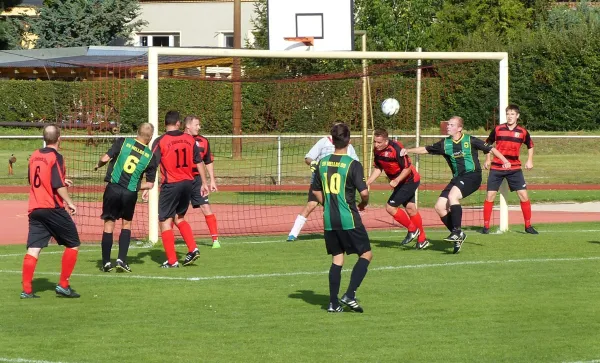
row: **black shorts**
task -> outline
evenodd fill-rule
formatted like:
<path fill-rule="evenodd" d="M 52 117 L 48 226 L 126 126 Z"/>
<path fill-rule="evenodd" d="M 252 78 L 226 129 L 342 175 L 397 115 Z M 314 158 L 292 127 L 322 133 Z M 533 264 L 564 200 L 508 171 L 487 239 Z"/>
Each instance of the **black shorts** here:
<path fill-rule="evenodd" d="M 324 231 L 324 236 L 327 252 L 329 255 L 338 255 L 345 252 L 347 255 L 354 254 L 362 255 L 364 253 L 371 250 L 370 241 L 366 230 L 364 226 L 361 226 L 356 228 L 348 230 L 340 230 Z"/>
<path fill-rule="evenodd" d="M 401 205 L 405 207 L 409 203 L 414 203 L 416 191 L 420 183 L 421 182 L 415 182 L 411 183 L 404 183 L 396 187 L 393 191 L 387 202 L 388 205 L 398 208 Z"/>
<path fill-rule="evenodd" d="M 487 183 L 487 191 L 498 191 L 503 179 L 506 179 L 510 189 L 510 191 L 526 190 L 526 184 L 523 173 L 521 169 L 517 170 L 490 170 Z"/>
<path fill-rule="evenodd" d="M 29 214 L 29 227 L 27 243 L 27 248 L 43 248 L 48 246 L 50 238 L 54 237 L 58 244 L 70 248 L 78 247 L 80 244 L 80 239 L 74 221 L 65 209 L 59 208 L 54 209 L 36 209 Z"/>
<path fill-rule="evenodd" d="M 310 184 L 308 192 L 308 202 L 314 202 L 318 203 L 318 201 L 313 192 L 312 185 L 315 175 L 313 172 L 311 176 Z"/>
<path fill-rule="evenodd" d="M 193 208 L 198 208 L 202 205 L 209 204 L 209 201 L 208 196 L 202 197 L 201 192 L 202 181 L 199 175 L 195 177 L 192 186 L 191 203 Z"/>
<path fill-rule="evenodd" d="M 114 221 L 122 218 L 127 221 L 132 221 L 134 214 L 138 196 L 138 193 L 129 190 L 117 184 L 111 183 L 107 183 L 103 197 L 103 205 L 101 219 L 105 220 Z"/>
<path fill-rule="evenodd" d="M 161 189 L 159 197 L 159 221 L 164 221 L 170 218 L 174 218 L 176 214 L 181 217 L 185 215 L 189 207 L 192 189 L 192 179 L 179 182 L 165 184 L 161 185 Z"/>
<path fill-rule="evenodd" d="M 439 197 L 448 198 L 449 193 L 453 186 L 456 186 L 461 191 L 463 199 L 465 198 L 473 193 L 478 190 L 481 185 L 482 181 L 482 176 L 481 172 L 471 172 L 465 174 L 461 176 L 454 177 L 450 182 L 444 189 Z"/>

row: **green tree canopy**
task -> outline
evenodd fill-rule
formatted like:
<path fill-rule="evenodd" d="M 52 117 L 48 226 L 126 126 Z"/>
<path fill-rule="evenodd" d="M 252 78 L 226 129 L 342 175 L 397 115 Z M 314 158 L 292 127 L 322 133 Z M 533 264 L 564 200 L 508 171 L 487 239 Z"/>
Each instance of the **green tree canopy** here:
<path fill-rule="evenodd" d="M 13 26 L 5 16 L 0 19 L 0 50 L 10 49 L 14 48 L 17 42 L 17 36 Z M 0 12 L 11 9 L 11 8 L 20 4 L 23 0 L 4 0 L 0 2 Z"/>

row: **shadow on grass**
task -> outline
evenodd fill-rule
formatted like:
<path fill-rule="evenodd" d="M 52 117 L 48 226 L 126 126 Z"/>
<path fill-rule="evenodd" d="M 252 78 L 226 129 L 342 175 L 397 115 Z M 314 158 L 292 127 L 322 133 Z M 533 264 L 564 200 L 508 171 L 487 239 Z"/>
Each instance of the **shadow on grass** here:
<path fill-rule="evenodd" d="M 33 291 L 36 292 L 50 291 L 54 291 L 56 286 L 56 282 L 52 282 L 50 281 L 46 278 L 35 278 L 32 285 L 33 287 Z"/>
<path fill-rule="evenodd" d="M 588 241 L 588 243 L 596 244 L 600 244 L 600 241 L 594 240 L 590 240 L 592 241 Z"/>
<path fill-rule="evenodd" d="M 287 296 L 290 298 L 296 299 L 300 299 L 312 305 L 321 306 L 321 309 L 326 310 L 328 306 L 329 302 L 329 295 L 315 294 L 315 292 L 311 290 L 297 290 L 296 293 L 293 293 Z"/>

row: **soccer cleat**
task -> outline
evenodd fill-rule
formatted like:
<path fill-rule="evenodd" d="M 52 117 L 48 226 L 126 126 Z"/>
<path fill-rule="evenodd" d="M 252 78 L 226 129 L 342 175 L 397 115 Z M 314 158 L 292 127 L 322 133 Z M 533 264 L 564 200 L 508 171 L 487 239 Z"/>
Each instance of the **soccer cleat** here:
<path fill-rule="evenodd" d="M 429 246 L 429 242 L 426 238 L 423 242 L 417 242 L 417 244 L 415 246 L 416 249 L 421 250 L 422 250 Z"/>
<path fill-rule="evenodd" d="M 200 257 L 200 253 L 198 249 L 197 248 L 193 250 L 195 251 L 189 252 L 188 252 L 184 260 L 183 265 L 186 266 L 190 265 L 191 264 Z"/>
<path fill-rule="evenodd" d="M 343 312 L 343 308 L 339 305 L 336 306 L 338 307 L 334 307 L 333 303 L 329 303 L 327 310 L 328 313 L 339 313 Z"/>
<path fill-rule="evenodd" d="M 406 236 L 402 242 L 401 241 L 401 245 L 405 245 L 409 243 L 419 236 L 420 235 L 420 231 L 421 230 L 417 229 L 413 232 L 408 232 Z"/>
<path fill-rule="evenodd" d="M 118 259 L 117 258 L 116 265 L 117 272 L 126 272 L 130 273 L 132 272 L 131 268 L 127 264 L 122 261 Z"/>
<path fill-rule="evenodd" d="M 66 288 L 64 288 L 59 285 L 57 285 L 55 289 L 56 294 L 60 297 L 73 298 L 79 298 L 80 296 L 78 293 L 69 286 Z"/>
<path fill-rule="evenodd" d="M 466 240 L 467 236 L 464 232 L 461 231 L 459 235 L 459 239 L 458 240 L 454 242 L 453 254 L 456 254 L 460 252 L 463 242 Z"/>
<path fill-rule="evenodd" d="M 21 291 L 20 298 L 23 299 L 28 299 L 35 298 L 39 298 L 39 296 L 35 295 L 33 292 L 29 293 L 27 293 L 23 291 L 22 293 Z"/>
<path fill-rule="evenodd" d="M 176 261 L 175 263 L 171 264 L 168 263 L 168 261 L 166 261 L 159 267 L 164 268 L 179 268 L 180 266 L 178 262 Z"/>
<path fill-rule="evenodd" d="M 480 232 L 482 234 L 489 234 L 490 232 L 489 228 L 483 227 Z"/>
<path fill-rule="evenodd" d="M 350 308 L 353 312 L 363 313 L 363 308 L 360 306 L 355 298 L 353 299 L 349 298 L 345 293 L 340 300 L 341 303 Z"/>
<path fill-rule="evenodd" d="M 212 248 L 214 249 L 221 248 L 221 246 L 218 240 L 214 240 L 216 241 L 213 241 Z"/>
<path fill-rule="evenodd" d="M 286 241 L 288 242 L 292 242 L 297 240 L 297 237 L 293 236 L 294 235 L 290 235 L 288 236 Z"/>
<path fill-rule="evenodd" d="M 460 240 L 462 232 L 454 231 L 447 237 L 443 239 L 445 240 L 443 241 L 451 242 L 455 242 Z"/>
<path fill-rule="evenodd" d="M 532 226 L 525 228 L 525 232 L 529 234 L 539 234 L 537 230 Z"/>
<path fill-rule="evenodd" d="M 107 264 L 106 262 L 102 268 L 102 271 L 105 272 L 109 272 L 113 270 L 113 266 L 112 266 L 111 262 L 107 262 Z"/>

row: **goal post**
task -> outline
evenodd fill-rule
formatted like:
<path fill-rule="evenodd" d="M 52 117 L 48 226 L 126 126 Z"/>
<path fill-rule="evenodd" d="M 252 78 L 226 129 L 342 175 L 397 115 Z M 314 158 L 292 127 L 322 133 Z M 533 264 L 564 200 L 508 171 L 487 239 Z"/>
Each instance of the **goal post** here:
<path fill-rule="evenodd" d="M 154 140 L 158 135 L 159 117 L 158 96 L 159 77 L 158 56 L 165 56 L 230 57 L 235 58 L 323 59 L 369 60 L 486 60 L 499 62 L 499 88 L 498 93 L 499 117 L 500 123 L 506 123 L 506 116 L 504 111 L 508 105 L 508 53 L 504 52 L 375 52 L 325 51 L 297 52 L 262 50 L 240 49 L 216 49 L 149 47 L 147 56 L 148 60 L 148 112 L 149 122 L 155 126 Z M 149 240 L 153 243 L 157 243 L 159 234 L 158 221 L 158 183 L 156 183 L 150 194 L 148 218 L 149 228 Z M 508 228 L 508 209 L 506 201 L 507 191 L 505 187 L 501 190 L 500 205 L 500 230 L 505 232 Z M 363 125 L 363 135 L 367 132 Z M 363 151 L 368 145 L 362 145 Z"/>

